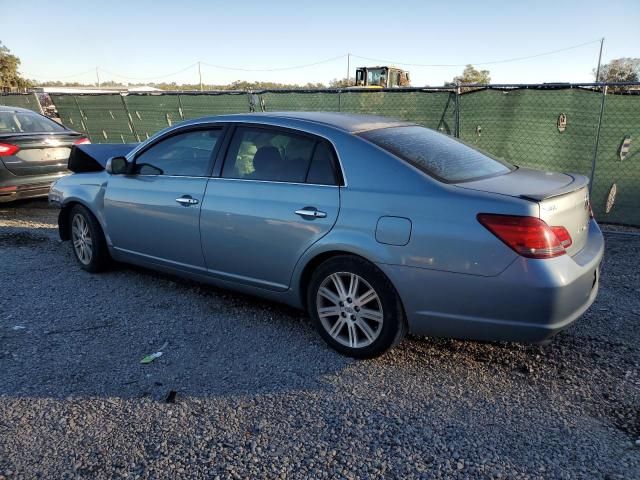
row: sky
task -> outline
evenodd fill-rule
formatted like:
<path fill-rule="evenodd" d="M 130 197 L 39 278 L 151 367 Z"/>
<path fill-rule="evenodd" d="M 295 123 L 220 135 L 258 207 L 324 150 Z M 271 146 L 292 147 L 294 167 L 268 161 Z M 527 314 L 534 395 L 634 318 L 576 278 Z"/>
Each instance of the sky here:
<path fill-rule="evenodd" d="M 327 0 L 316 2 L 284 0 L 258 1 L 172 0 L 139 1 L 0 0 L 0 41 L 22 60 L 21 71 L 26 78 L 96 83 L 96 67 L 102 80 L 143 83 L 156 82 L 198 83 L 198 61 L 205 84 L 225 84 L 235 80 L 270 81 L 285 83 L 327 82 L 347 75 L 347 53 L 351 53 L 350 74 L 353 78 L 356 67 L 384 64 L 357 56 L 389 61 L 410 71 L 413 86 L 440 85 L 461 73 L 466 63 L 490 70 L 492 83 L 591 82 L 598 57 L 599 39 L 604 36 L 603 63 L 618 57 L 640 57 L 640 0 L 632 0 L 478 1 L 437 2 L 428 0 L 342 1 Z M 484 65 L 480 63 L 530 56 L 587 43 L 592 43 L 551 55 L 522 60 Z M 219 67 L 246 69 L 277 69 L 309 64 L 329 59 L 333 60 L 310 67 L 265 72 L 245 71 Z M 408 65 L 456 65 L 448 67 Z"/>

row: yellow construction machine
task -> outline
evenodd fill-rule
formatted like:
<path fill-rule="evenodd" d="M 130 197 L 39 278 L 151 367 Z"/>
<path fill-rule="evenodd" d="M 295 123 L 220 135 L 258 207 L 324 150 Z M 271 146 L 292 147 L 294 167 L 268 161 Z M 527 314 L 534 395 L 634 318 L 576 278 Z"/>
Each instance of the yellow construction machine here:
<path fill-rule="evenodd" d="M 396 67 L 388 66 L 378 66 L 374 67 L 362 67 L 356 69 L 356 75 L 355 88 L 391 88 L 406 87 L 410 86 L 409 72 Z"/>

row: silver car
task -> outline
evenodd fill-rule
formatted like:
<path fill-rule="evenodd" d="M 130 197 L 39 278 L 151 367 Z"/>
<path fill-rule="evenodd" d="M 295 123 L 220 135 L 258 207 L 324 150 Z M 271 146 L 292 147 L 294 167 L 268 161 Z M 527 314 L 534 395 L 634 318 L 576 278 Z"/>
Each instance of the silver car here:
<path fill-rule="evenodd" d="M 145 266 L 307 309 L 325 342 L 341 353 L 361 358 L 375 357 L 399 342 L 407 332 L 419 335 L 455 337 L 465 339 L 543 342 L 578 319 L 596 298 L 604 238 L 591 215 L 586 177 L 520 168 L 491 157 L 448 136 L 415 124 L 381 117 L 332 113 L 287 112 L 207 117 L 174 125 L 136 146 L 82 145 L 74 148 L 68 167 L 76 173 L 56 181 L 49 195 L 50 202 L 60 207 L 59 228 L 62 240 L 70 240 L 80 267 L 94 273 L 104 269 L 111 259 Z"/>

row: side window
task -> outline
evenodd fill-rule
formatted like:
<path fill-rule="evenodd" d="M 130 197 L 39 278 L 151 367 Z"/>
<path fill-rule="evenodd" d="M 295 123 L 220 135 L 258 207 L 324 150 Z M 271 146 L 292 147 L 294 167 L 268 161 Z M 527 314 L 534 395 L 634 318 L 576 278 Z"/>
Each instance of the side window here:
<path fill-rule="evenodd" d="M 326 185 L 337 185 L 337 181 L 334 157 L 332 149 L 324 142 L 319 142 L 315 150 L 307 177 L 307 183 Z"/>
<path fill-rule="evenodd" d="M 241 127 L 236 130 L 224 163 L 222 177 L 231 178 L 304 183 L 314 151 L 318 142 L 310 138 L 282 131 L 252 127 Z"/>
<path fill-rule="evenodd" d="M 207 130 L 196 130 L 178 134 L 162 140 L 135 158 L 136 168 L 135 173 L 143 175 L 203 176 L 208 175 L 212 153 L 216 144 L 221 139 L 222 129 L 211 129 Z"/>

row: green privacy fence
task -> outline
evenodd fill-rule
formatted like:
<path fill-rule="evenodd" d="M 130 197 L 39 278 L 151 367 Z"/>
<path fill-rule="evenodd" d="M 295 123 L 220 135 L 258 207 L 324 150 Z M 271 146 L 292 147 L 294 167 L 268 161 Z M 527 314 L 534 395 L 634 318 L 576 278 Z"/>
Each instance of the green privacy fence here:
<path fill-rule="evenodd" d="M 640 225 L 640 91 L 613 86 L 605 92 L 598 88 L 555 88 L 540 86 L 535 88 L 492 88 L 461 94 L 459 98 L 460 117 L 459 122 L 459 135 L 464 141 L 518 165 L 546 170 L 580 173 L 592 177 L 592 206 L 598 221 Z"/>
<path fill-rule="evenodd" d="M 162 129 L 184 120 L 210 115 L 259 111 L 334 111 L 376 114 L 404 118 L 450 134 L 454 133 L 455 94 L 448 91 L 341 91 L 337 90 L 319 91 L 273 91 L 252 93 L 244 92 L 217 93 L 180 93 L 170 92 L 162 94 L 86 94 L 82 95 L 54 94 L 50 95 L 64 124 L 88 134 L 94 143 L 142 141 Z"/>
<path fill-rule="evenodd" d="M 334 111 L 385 115 L 412 121 L 461 138 L 468 143 L 518 165 L 547 170 L 582 173 L 592 178 L 592 203 L 597 218 L 602 222 L 621 223 L 640 226 L 640 84 L 622 85 L 610 84 L 544 85 L 496 85 L 479 88 L 471 87 L 418 88 L 385 90 L 330 89 L 322 90 L 283 90 L 212 92 L 165 92 L 161 94 L 121 94 L 50 95 L 63 123 L 88 135 L 94 143 L 124 143 L 142 141 L 162 129 L 187 119 L 210 115 L 259 111 Z M 10 100 L 16 102 L 36 98 L 23 95 Z M 1 95 L 0 104 L 7 101 L 13 95 Z"/>
<path fill-rule="evenodd" d="M 596 206 L 597 218 L 607 221 L 640 226 L 640 95 L 627 96 L 606 94 L 603 113 L 593 180 L 592 195 Z M 604 205 L 615 196 L 615 202 L 607 214 L 604 210 Z"/>
<path fill-rule="evenodd" d="M 42 109 L 37 97 L 36 93 L 26 93 L 22 94 L 0 94 L 0 105 L 25 108 L 30 109 L 39 113 L 42 113 Z"/>
<path fill-rule="evenodd" d="M 334 111 L 350 113 L 373 114 L 394 117 L 412 121 L 434 129 L 438 129 L 447 133 L 453 133 L 455 96 L 451 91 L 431 90 L 397 90 L 381 91 L 335 90 L 333 91 L 311 91 L 302 93 L 293 91 L 267 91 L 259 94 L 262 109 L 266 111 Z"/>

